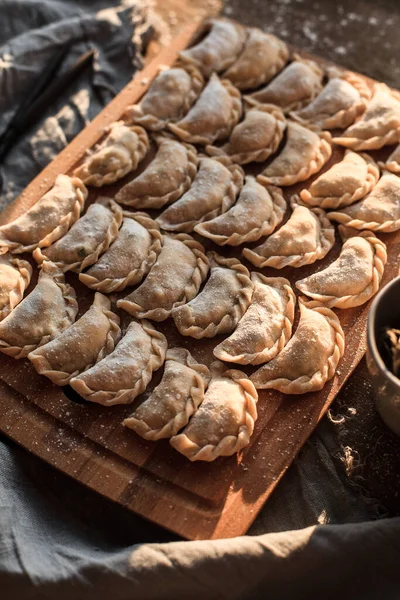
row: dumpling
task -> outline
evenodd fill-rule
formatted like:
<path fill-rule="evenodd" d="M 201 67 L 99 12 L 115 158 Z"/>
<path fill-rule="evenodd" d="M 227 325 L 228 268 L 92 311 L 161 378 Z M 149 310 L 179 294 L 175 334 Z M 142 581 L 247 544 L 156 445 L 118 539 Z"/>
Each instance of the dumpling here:
<path fill-rule="evenodd" d="M 359 200 L 367 195 L 375 186 L 380 176 L 379 169 L 373 159 L 366 154 L 358 154 L 350 150 L 347 150 L 342 161 L 338 162 L 312 182 L 308 189 L 305 189 L 300 192 L 300 197 L 303 202 L 312 207 L 316 206 L 326 209 L 335 209 L 343 206 L 347 206 Z"/>
<path fill-rule="evenodd" d="M 88 193 L 86 188 L 82 181 L 75 177 L 70 177 L 61 174 L 57 176 L 54 186 L 26 212 L 15 220 L 0 227 L 0 250 L 8 250 L 13 253 L 31 252 L 37 247 L 46 247 L 63 236 L 79 217 L 85 203 Z"/>
<path fill-rule="evenodd" d="M 273 267 L 279 269 L 289 266 L 297 268 L 314 262 L 323 258 L 333 246 L 335 239 L 334 227 L 329 222 L 324 211 L 318 208 L 312 209 L 294 204 L 292 214 L 287 222 L 260 245 L 252 249 L 244 248 L 242 253 L 251 263 L 260 268 L 267 267 Z"/>
<path fill-rule="evenodd" d="M 198 160 L 196 151 L 194 147 L 177 141 L 168 137 L 157 136 L 156 141 L 158 148 L 155 157 L 141 174 L 125 185 L 121 189 L 115 196 L 115 200 L 119 203 L 141 209 L 158 209 L 178 199 L 184 192 L 188 190 L 196 174 Z"/>
<path fill-rule="evenodd" d="M 170 121 L 176 121 L 183 118 L 198 97 L 204 85 L 203 77 L 196 67 L 190 64 L 184 65 L 177 65 L 168 69 L 163 68 L 152 83 L 149 89 L 139 104 L 129 107 L 126 112 L 127 118 L 151 131 L 156 131 L 164 129 Z"/>
<path fill-rule="evenodd" d="M 202 157 L 199 163 L 199 169 L 191 187 L 181 198 L 162 212 L 156 220 L 162 229 L 169 231 L 189 232 L 193 231 L 195 225 L 223 213 L 232 206 L 243 184 L 244 174 L 241 168 L 237 165 L 232 164 L 227 157 L 212 158 Z"/>
<path fill-rule="evenodd" d="M 235 258 L 224 258 L 213 252 L 208 253 L 211 269 L 210 276 L 203 289 L 193 300 L 173 310 L 171 315 L 180 334 L 198 339 L 205 337 L 213 337 L 218 334 L 229 333 L 233 330 L 251 302 L 253 287 L 247 268 Z"/>
<path fill-rule="evenodd" d="M 262 186 L 253 176 L 247 176 L 243 188 L 235 205 L 226 212 L 210 220 L 195 226 L 194 231 L 222 246 L 227 245 L 236 246 L 246 242 L 252 242 L 272 233 L 282 220 L 286 209 L 286 203 L 281 190 L 272 186 Z"/>
<path fill-rule="evenodd" d="M 143 159 L 149 149 L 149 140 L 146 132 L 142 127 L 136 126 L 128 126 L 122 121 L 113 123 L 109 127 L 109 131 L 104 141 L 95 148 L 92 154 L 74 171 L 74 175 L 79 178 L 87 185 L 92 185 L 98 187 L 116 182 L 130 172 L 136 169 L 138 165 Z"/>
<path fill-rule="evenodd" d="M 107 293 L 121 291 L 127 287 L 139 284 L 155 262 L 162 248 L 162 238 L 158 224 L 145 213 L 137 212 L 124 212 L 124 218 L 117 238 L 110 247 L 88 271 L 79 274 L 79 278 L 84 284 L 93 289 Z"/>
<path fill-rule="evenodd" d="M 322 86 L 323 70 L 313 61 L 298 58 L 290 64 L 274 79 L 265 87 L 249 95 L 245 96 L 245 101 L 251 104 L 262 103 L 273 104 L 279 107 L 285 112 L 298 109 L 307 104 L 322 90 Z"/>
<path fill-rule="evenodd" d="M 229 141 L 221 147 L 207 146 L 206 150 L 208 154 L 213 155 L 227 154 L 233 162 L 240 164 L 244 164 L 255 161 L 260 162 L 265 160 L 276 151 L 282 139 L 286 126 L 286 120 L 281 110 L 273 105 L 259 105 L 247 111 L 244 120 L 233 129 Z"/>
<path fill-rule="evenodd" d="M 90 367 L 103 358 L 113 350 L 120 337 L 119 317 L 111 311 L 111 301 L 101 294 L 96 293 L 93 303 L 87 312 L 78 320 L 54 339 L 31 352 L 28 356 L 38 373 L 47 377 L 55 384 L 61 386 L 67 385 L 71 378 Z"/>
<path fill-rule="evenodd" d="M 251 376 L 251 380 L 257 389 L 275 389 L 285 394 L 301 394 L 321 390 L 326 382 L 333 377 L 340 359 L 343 355 L 345 343 L 343 331 L 339 319 L 332 310 L 314 300 L 309 302 L 299 297 L 300 313 L 300 319 L 295 333 L 283 350 L 272 360 L 260 368 Z"/>
<path fill-rule="evenodd" d="M 229 80 L 221 80 L 214 72 L 197 101 L 184 118 L 176 123 L 169 123 L 168 127 L 176 136 L 188 143 L 206 145 L 222 139 L 226 139 L 240 119 L 242 112 L 241 96 L 239 91 L 233 86 Z"/>
<path fill-rule="evenodd" d="M 145 390 L 152 377 L 153 372 L 161 367 L 164 362 L 167 349 L 167 341 L 164 335 L 156 330 L 149 321 L 143 320 L 131 322 L 122 338 L 111 353 L 86 371 L 70 380 L 70 385 L 80 396 L 89 401 L 108 406 L 131 403 L 135 398 Z"/>
<path fill-rule="evenodd" d="M 331 71 L 331 77 L 327 84 L 313 101 L 303 108 L 291 113 L 292 118 L 308 126 L 319 129 L 343 129 L 352 124 L 355 120 L 365 109 L 367 105 L 367 101 L 371 98 L 371 91 L 364 81 L 359 77 L 352 73 L 345 73 L 341 74 L 336 71 Z"/>
<path fill-rule="evenodd" d="M 47 260 L 42 266 L 37 284 L 31 293 L 20 302 L 0 324 L 0 351 L 17 359 L 25 357 L 33 350 L 58 336 L 74 322 L 78 309 L 75 292 L 71 286 L 66 284 L 63 272 L 55 265 Z"/>
<path fill-rule="evenodd" d="M 124 420 L 123 424 L 134 431 L 145 439 L 154 441 L 164 438 L 169 438 L 177 434 L 188 422 L 190 418 L 204 399 L 204 394 L 210 379 L 210 373 L 208 367 L 198 363 L 186 349 L 180 348 L 167 349 L 163 378 L 160 383 L 146 400 L 136 409 L 132 415 Z"/>
<path fill-rule="evenodd" d="M 72 270 L 78 272 L 95 263 L 99 256 L 106 250 L 117 237 L 119 228 L 122 222 L 123 215 L 122 210 L 115 202 L 108 198 L 103 198 L 90 205 L 85 215 L 76 222 L 65 236 L 44 250 L 37 248 L 32 255 L 39 264 L 48 259 L 65 271 Z"/>
<path fill-rule="evenodd" d="M 185 62 L 193 63 L 208 78 L 213 71 L 219 72 L 230 66 L 236 59 L 243 47 L 246 37 L 246 28 L 239 24 L 225 19 L 211 19 L 208 24 L 207 29 L 207 35 L 196 45 L 180 52 L 180 58 Z"/>
<path fill-rule="evenodd" d="M 259 273 L 253 272 L 250 277 L 254 285 L 254 290 L 251 303 L 232 335 L 215 347 L 214 354 L 218 359 L 245 365 L 251 364 L 256 365 L 267 362 L 276 356 L 284 347 L 291 337 L 295 311 L 296 297 L 288 280 L 280 277 L 268 278 Z"/>
<path fill-rule="evenodd" d="M 312 175 L 318 172 L 328 160 L 332 153 L 332 148 L 329 142 L 331 138 L 329 133 L 325 132 L 318 134 L 294 122 L 288 122 L 287 127 L 287 138 L 286 143 L 283 149 L 262 172 L 257 176 L 257 180 L 263 184 L 270 184 L 280 186 L 289 186 L 307 179 Z"/>
<path fill-rule="evenodd" d="M 223 76 L 231 81 L 239 90 L 254 89 L 271 80 L 285 65 L 289 57 L 289 50 L 287 46 L 284 42 L 273 35 L 264 32 L 258 28 L 249 28 L 246 41 L 242 52 L 231 66 L 225 72 Z"/>
<path fill-rule="evenodd" d="M 383 274 L 387 258 L 386 245 L 370 231 L 359 231 L 342 226 L 338 227 L 344 242 L 339 257 L 326 268 L 296 282 L 296 286 L 301 292 L 331 308 L 350 308 L 364 304 L 378 291 Z"/>
<path fill-rule="evenodd" d="M 144 282 L 130 294 L 124 298 L 117 301 L 117 306 L 125 310 L 130 314 L 140 319 L 147 318 L 157 321 L 163 321 L 169 317 L 173 308 L 190 301 L 199 291 L 202 281 L 206 278 L 209 268 L 209 262 L 204 252 L 204 247 L 187 234 L 179 234 L 175 236 L 164 236 L 164 244 L 156 262 L 150 270 Z"/>
<path fill-rule="evenodd" d="M 387 145 L 393 144 L 400 141 L 400 93 L 390 89 L 384 84 L 375 84 L 373 96 L 364 112 L 358 121 L 345 130 L 342 136 L 333 138 L 333 141 L 338 144 L 354 150 L 375 150 Z"/>
<path fill-rule="evenodd" d="M 238 452 L 248 445 L 254 429 L 254 424 L 257 418 L 257 406 L 258 394 L 249 378 L 242 372 L 238 370 L 227 370 L 221 362 L 217 361 L 211 364 L 211 380 L 202 403 L 182 433 L 171 438 L 170 443 L 179 452 L 192 461 L 201 460 L 210 462 L 221 456 L 230 456 Z"/>
<path fill-rule="evenodd" d="M 381 168 L 396 174 L 400 174 L 400 144 L 395 149 L 389 156 L 385 162 L 378 162 L 378 164 Z"/>
<path fill-rule="evenodd" d="M 0 256 L 0 321 L 4 319 L 22 299 L 25 290 L 29 285 L 32 273 L 32 268 L 28 261 L 12 258 L 8 253 Z"/>
<path fill-rule="evenodd" d="M 360 201 L 339 211 L 333 211 L 328 213 L 328 218 L 332 220 L 356 229 L 366 229 L 374 231 L 387 232 L 397 231 L 400 227 L 400 178 L 395 175 L 385 171 L 376 185 L 370 193 Z"/>

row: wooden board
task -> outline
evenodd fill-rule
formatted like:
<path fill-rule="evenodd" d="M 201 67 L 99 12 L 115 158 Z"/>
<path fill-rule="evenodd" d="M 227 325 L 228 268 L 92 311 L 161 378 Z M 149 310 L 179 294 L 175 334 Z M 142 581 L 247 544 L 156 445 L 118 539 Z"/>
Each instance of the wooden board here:
<path fill-rule="evenodd" d="M 339 313 L 346 334 L 347 348 L 336 375 L 320 392 L 296 397 L 285 396 L 275 391 L 260 391 L 258 408 L 259 416 L 250 445 L 240 456 L 221 458 L 211 464 L 191 463 L 172 449 L 166 441 L 149 443 L 121 425 L 122 419 L 133 411 L 131 405 L 108 408 L 79 401 L 70 388 L 59 388 L 37 374 L 28 360 L 17 360 L 0 355 L 0 430 L 32 452 L 89 487 L 145 517 L 189 539 L 211 539 L 244 534 L 290 464 L 364 354 L 365 348 L 365 326 L 369 304 Z M 144 92 L 160 64 L 172 64 L 179 50 L 186 46 L 197 28 L 192 25 L 138 75 L 94 120 L 26 189 L 19 198 L 0 215 L 0 223 L 5 223 L 23 213 L 51 187 L 57 174 L 70 171 L 87 149 L 101 138 L 107 125 L 120 117 L 128 104 L 136 102 Z M 189 348 L 197 359 L 208 364 L 213 360 L 212 351 L 219 339 L 199 341 L 180 337 L 170 320 L 156 326 L 168 337 L 169 346 L 180 345 Z M 400 234 L 385 235 L 389 258 L 384 277 L 385 283 L 396 275 L 400 245 Z M 81 315 L 92 302 L 93 293 L 80 284 L 76 274 L 67 273 L 67 279 L 77 290 Z M 298 270 L 286 269 L 278 273 L 294 281 L 312 272 L 315 264 Z M 343 151 L 337 147 L 326 168 L 342 157 Z M 317 264 L 318 269 L 339 252 L 340 244 L 336 244 L 328 259 Z M 161 369 L 154 377 L 145 395 L 151 391 L 161 378 Z M 90 202 L 106 191 L 90 191 Z M 287 198 L 300 186 L 284 190 Z M 112 186 L 106 189 L 110 196 L 119 186 Z M 224 254 L 237 255 L 237 251 L 223 249 Z M 271 269 L 264 269 L 266 275 L 277 274 Z M 390 151 L 386 150 L 378 156 L 383 159 Z"/>

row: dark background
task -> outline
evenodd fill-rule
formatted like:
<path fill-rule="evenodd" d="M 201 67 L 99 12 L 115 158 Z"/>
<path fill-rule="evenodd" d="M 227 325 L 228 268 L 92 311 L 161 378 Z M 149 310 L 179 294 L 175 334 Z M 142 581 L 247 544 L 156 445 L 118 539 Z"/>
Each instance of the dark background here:
<path fill-rule="evenodd" d="M 228 0 L 225 4 L 224 12 L 226 16 L 237 19 L 249 25 L 260 26 L 264 29 L 279 36 L 288 43 L 384 82 L 394 87 L 400 88 L 400 64 L 399 60 L 400 44 L 400 0 L 348 0 L 342 3 L 332 0 Z"/>

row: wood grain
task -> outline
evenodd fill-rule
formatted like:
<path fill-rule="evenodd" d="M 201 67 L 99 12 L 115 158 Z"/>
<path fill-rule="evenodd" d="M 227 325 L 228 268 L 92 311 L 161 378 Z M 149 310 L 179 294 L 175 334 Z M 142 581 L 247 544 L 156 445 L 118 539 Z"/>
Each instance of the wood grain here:
<path fill-rule="evenodd" d="M 108 408 L 80 401 L 70 388 L 59 388 L 37 374 L 28 360 L 17 361 L 2 355 L 0 362 L 0 430 L 38 456 L 89 487 L 145 517 L 189 539 L 213 539 L 244 534 L 267 499 L 365 352 L 365 328 L 369 304 L 357 308 L 339 312 L 347 343 L 346 351 L 335 377 L 319 392 L 296 397 L 283 395 L 274 391 L 260 391 L 258 408 L 259 416 L 250 446 L 238 456 L 219 459 L 213 463 L 191 463 L 172 449 L 166 441 L 154 443 L 145 441 L 121 425 L 123 418 L 132 412 L 132 406 L 119 406 Z M 4 223 L 23 213 L 51 187 L 58 172 L 69 172 L 89 148 L 101 138 L 107 125 L 121 117 L 127 105 L 138 101 L 161 64 L 171 64 L 196 32 L 197 25 L 191 25 L 165 50 L 140 73 L 107 107 L 26 189 L 23 193 L 0 217 L 0 222 Z M 169 347 L 178 345 L 189 348 L 196 359 L 207 364 L 213 361 L 212 349 L 222 338 L 197 341 L 179 335 L 169 319 L 156 327 L 168 337 Z M 390 234 L 383 237 L 388 247 L 388 264 L 385 271 L 384 283 L 396 276 L 400 245 L 400 234 Z M 81 315 L 93 301 L 93 292 L 81 284 L 75 274 L 67 273 L 67 280 L 77 290 Z M 278 273 L 294 281 L 311 273 L 315 264 L 301 269 L 284 269 Z M 320 268 L 336 257 L 340 249 L 338 242 L 327 258 L 316 265 Z M 135 404 L 143 400 L 161 379 L 161 369 L 154 377 L 147 391 Z M 327 168 L 342 157 L 343 150 L 336 147 Z M 90 203 L 105 191 L 90 190 Z M 287 198 L 303 186 L 298 185 L 284 191 Z M 237 249 L 217 250 L 228 255 L 237 255 Z M 119 186 L 109 186 L 106 191 L 112 196 Z M 277 275 L 272 269 L 263 269 L 266 275 Z M 210 249 L 213 242 L 201 240 Z M 390 152 L 385 150 L 378 158 L 383 158 Z M 128 317 L 121 312 L 120 316 L 126 321 Z M 36 284 L 34 277 L 29 290 Z"/>

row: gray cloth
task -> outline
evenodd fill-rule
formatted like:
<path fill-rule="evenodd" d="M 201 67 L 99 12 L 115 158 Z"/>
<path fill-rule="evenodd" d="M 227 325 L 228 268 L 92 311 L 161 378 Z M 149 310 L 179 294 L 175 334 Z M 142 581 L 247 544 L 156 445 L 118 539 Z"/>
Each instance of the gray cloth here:
<path fill-rule="evenodd" d="M 110 597 L 114 600 L 137 598 L 141 600 L 252 599 L 258 598 L 289 599 L 398 599 L 398 563 L 400 556 L 400 519 L 343 525 L 311 526 L 305 529 L 207 542 L 183 542 L 167 532 L 142 520 L 58 473 L 15 446 L 2 443 L 0 447 L 0 597 L 6 600 L 96 600 Z M 318 522 L 322 506 L 325 520 L 358 521 L 366 512 L 357 496 L 349 494 L 334 467 L 323 435 L 306 446 L 303 456 L 286 476 L 277 492 L 266 505 L 255 525 L 257 533 Z"/>
<path fill-rule="evenodd" d="M 139 45 L 142 38 L 139 33 L 146 18 L 147 9 L 143 8 L 141 1 L 126 0 L 120 5 L 109 7 L 112 2 L 71 2 L 24 0 L 2 0 L 0 4 L 1 17 L 0 28 L 0 134 L 4 131 L 25 92 L 36 79 L 55 51 L 68 42 L 72 46 L 60 72 L 64 71 L 84 52 L 90 48 L 97 50 L 93 74 L 89 69 L 68 89 L 66 95 L 49 107 L 41 124 L 33 128 L 25 138 L 13 148 L 0 169 L 3 180 L 3 192 L 0 201 L 0 210 L 18 195 L 37 173 L 41 171 L 112 98 L 129 80 L 140 63 Z M 90 11 L 81 7 L 86 4 Z"/>
<path fill-rule="evenodd" d="M 386 598 L 398 598 L 396 587 L 400 526 L 400 519 L 362 523 L 378 516 L 377 507 L 348 482 L 342 463 L 337 457 L 341 452 L 335 424 L 326 418 L 281 482 L 245 537 L 211 542 L 184 542 L 165 530 L 149 523 L 81 486 L 0 436 L 0 598 L 6 600 L 98 599 L 110 597 L 114 600 L 151 599 L 292 598 Z M 8 157 L 1 171 L 5 184 L 1 202 L 4 207 L 49 162 L 131 77 L 138 59 L 130 40 L 145 12 L 131 1 L 104 11 L 111 1 L 81 2 L 3 0 L 0 4 L 0 132 L 5 128 L 24 92 L 53 51 L 63 40 L 72 40 L 74 45 L 65 67 L 90 45 L 98 49 L 95 74 L 83 76 L 48 113 L 42 123 L 29 132 Z"/>

